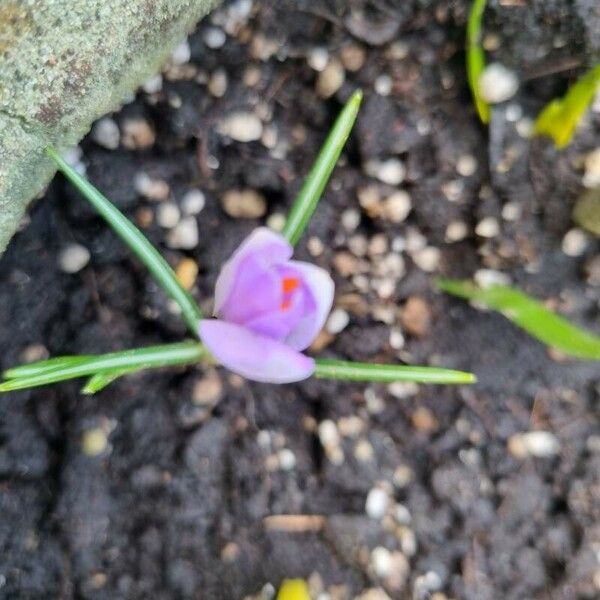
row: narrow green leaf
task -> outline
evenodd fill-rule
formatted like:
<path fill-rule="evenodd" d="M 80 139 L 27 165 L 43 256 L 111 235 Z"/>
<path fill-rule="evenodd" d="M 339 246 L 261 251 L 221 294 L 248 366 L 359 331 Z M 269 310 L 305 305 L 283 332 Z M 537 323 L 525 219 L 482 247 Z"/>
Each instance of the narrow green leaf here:
<path fill-rule="evenodd" d="M 573 325 L 563 318 L 545 308 L 542 304 L 518 290 L 505 286 L 495 286 L 488 288 L 480 288 L 467 280 L 437 279 L 436 284 L 441 290 L 464 299 L 475 301 L 501 313 L 516 325 L 520 327 L 542 342 L 565 353 L 576 357 L 595 360 L 600 360 L 600 337 Z"/>
<path fill-rule="evenodd" d="M 106 375 L 113 375 L 128 370 L 130 371 L 196 363 L 209 356 L 203 345 L 197 342 L 183 342 L 174 344 L 155 346 L 87 357 L 79 363 L 60 366 L 51 369 L 41 370 L 34 374 L 8 380 L 0 384 L 0 392 L 5 392 L 41 386 L 61 381 L 99 374 Z"/>
<path fill-rule="evenodd" d="M 474 0 L 469 13 L 467 28 L 466 61 L 467 78 L 478 115 L 481 121 L 485 124 L 489 123 L 490 117 L 490 108 L 488 104 L 481 95 L 479 89 L 479 81 L 485 67 L 485 55 L 481 43 L 483 14 L 486 6 L 486 0 Z"/>
<path fill-rule="evenodd" d="M 193 336 L 198 337 L 198 322 L 202 316 L 201 310 L 190 294 L 178 281 L 173 271 L 167 262 L 140 231 L 104 196 L 88 181 L 66 163 L 53 147 L 47 147 L 46 152 L 54 161 L 60 170 L 94 207 L 123 241 L 148 269 L 162 289 L 181 306 L 183 318 Z"/>
<path fill-rule="evenodd" d="M 350 98 L 339 115 L 324 144 L 303 186 L 295 200 L 283 230 L 282 234 L 293 246 L 297 243 L 311 218 L 321 197 L 354 124 L 361 104 L 363 95 L 361 90 L 357 90 Z"/>
<path fill-rule="evenodd" d="M 36 375 L 59 368 L 81 364 L 93 357 L 89 355 L 80 355 L 78 356 L 64 356 L 52 358 L 45 360 L 32 363 L 29 363 L 8 369 L 1 375 L 6 379 L 14 379 Z"/>
<path fill-rule="evenodd" d="M 597 64 L 574 83 L 562 98 L 558 98 L 553 100 L 545 106 L 536 119 L 533 130 L 533 135 L 546 135 L 552 138 L 557 149 L 566 147 L 571 141 L 579 123 L 593 99 L 600 84 L 600 64 Z"/>
<path fill-rule="evenodd" d="M 335 360 L 316 359 L 315 377 L 320 378 L 358 381 L 391 382 L 400 381 L 433 384 L 467 384 L 476 382 L 476 376 L 470 373 L 448 369 L 417 366 L 359 363 L 347 361 Z"/>
<path fill-rule="evenodd" d="M 88 380 L 83 388 L 82 387 L 81 393 L 88 395 L 92 395 L 100 391 L 122 376 L 139 371 L 141 369 L 135 368 L 130 369 L 125 369 L 108 373 L 98 373 L 94 375 Z"/>

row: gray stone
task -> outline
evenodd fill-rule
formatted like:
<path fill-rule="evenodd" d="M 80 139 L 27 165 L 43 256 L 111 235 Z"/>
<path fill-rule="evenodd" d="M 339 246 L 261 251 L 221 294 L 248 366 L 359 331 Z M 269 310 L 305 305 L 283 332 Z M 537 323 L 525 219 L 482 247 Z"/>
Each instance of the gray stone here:
<path fill-rule="evenodd" d="M 199 19 L 218 4 L 218 0 L 3 0 L 0 4 L 0 139 L 0 253 L 17 228 L 28 202 L 46 186 L 55 171 L 53 164 L 44 154 L 44 147 L 51 144 L 60 150 L 76 145 L 95 120 L 123 104 L 136 88 L 156 72 Z"/>

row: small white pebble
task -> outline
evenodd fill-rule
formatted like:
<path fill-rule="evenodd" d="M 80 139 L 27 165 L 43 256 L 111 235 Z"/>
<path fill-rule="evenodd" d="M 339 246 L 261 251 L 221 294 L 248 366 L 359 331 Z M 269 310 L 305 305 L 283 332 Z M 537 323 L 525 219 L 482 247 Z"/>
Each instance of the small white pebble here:
<path fill-rule="evenodd" d="M 467 177 L 472 175 L 476 172 L 478 164 L 476 158 L 468 153 L 464 155 L 460 156 L 457 162 L 456 167 L 457 172 L 463 177 Z"/>
<path fill-rule="evenodd" d="M 334 335 L 339 333 L 344 330 L 349 323 L 350 319 L 348 312 L 341 308 L 337 308 L 333 310 L 326 323 L 326 329 L 330 334 Z"/>
<path fill-rule="evenodd" d="M 521 218 L 522 214 L 522 209 L 521 205 L 514 201 L 512 202 L 508 202 L 503 206 L 502 211 L 502 218 L 507 221 L 511 221 L 512 222 L 517 221 Z"/>
<path fill-rule="evenodd" d="M 108 440 L 106 432 L 102 428 L 98 427 L 87 431 L 83 434 L 82 443 L 82 452 L 88 456 L 97 456 L 103 453 L 106 449 L 108 445 Z"/>
<path fill-rule="evenodd" d="M 199 234 L 197 222 L 194 217 L 185 217 L 172 229 L 169 232 L 166 239 L 166 243 L 168 247 L 173 249 L 190 250 L 196 247 L 199 241 Z"/>
<path fill-rule="evenodd" d="M 581 229 L 573 228 L 567 232 L 563 238 L 561 247 L 563 252 L 568 256 L 575 257 L 581 256 L 587 249 L 589 241 L 587 236 Z"/>
<path fill-rule="evenodd" d="M 393 82 L 390 76 L 386 74 L 382 74 L 376 78 L 374 84 L 374 88 L 376 93 L 381 96 L 389 96 L 392 90 Z"/>
<path fill-rule="evenodd" d="M 226 192 L 222 199 L 223 210 L 232 218 L 259 218 L 265 215 L 267 210 L 267 201 L 263 194 L 256 190 L 250 189 L 244 189 L 240 190 L 234 189 Z"/>
<path fill-rule="evenodd" d="M 405 179 L 406 171 L 404 164 L 399 159 L 391 158 L 383 161 L 375 160 L 368 160 L 365 166 L 365 170 L 368 175 L 377 179 L 380 181 L 389 185 L 399 185 Z"/>
<path fill-rule="evenodd" d="M 351 208 L 344 211 L 341 216 L 341 223 L 345 230 L 349 232 L 353 232 L 357 228 L 360 223 L 361 216 L 359 211 L 353 208 Z"/>
<path fill-rule="evenodd" d="M 171 62 L 175 65 L 181 65 L 186 63 L 190 60 L 191 56 L 191 50 L 187 39 L 179 44 L 173 51 L 171 55 Z"/>
<path fill-rule="evenodd" d="M 157 209 L 157 221 L 158 225 L 166 229 L 171 229 L 177 225 L 181 218 L 181 214 L 177 205 L 171 202 L 164 202 L 159 205 Z"/>
<path fill-rule="evenodd" d="M 411 256 L 416 265 L 425 272 L 435 272 L 439 267 L 441 257 L 441 253 L 440 249 L 432 246 L 426 246 L 426 247 L 415 252 Z"/>
<path fill-rule="evenodd" d="M 399 524 L 405 525 L 409 525 L 412 521 L 412 517 L 410 512 L 408 508 L 403 504 L 396 504 L 395 508 L 394 517 Z"/>
<path fill-rule="evenodd" d="M 506 114 L 506 120 L 510 122 L 517 122 L 522 117 L 523 113 L 523 109 L 520 105 L 515 103 L 512 103 L 507 106 L 505 116 Z"/>
<path fill-rule="evenodd" d="M 404 400 L 417 394 L 419 390 L 418 384 L 411 382 L 404 382 L 398 381 L 388 385 L 387 389 L 390 394 L 397 399 Z"/>
<path fill-rule="evenodd" d="M 210 76 L 208 81 L 207 88 L 209 92 L 212 96 L 216 98 L 220 98 L 224 96 L 228 88 L 229 79 L 226 70 L 222 68 L 217 68 Z"/>
<path fill-rule="evenodd" d="M 318 238 L 313 236 L 308 239 L 307 246 L 309 252 L 313 257 L 317 257 L 322 255 L 324 251 L 324 245 L 322 241 Z"/>
<path fill-rule="evenodd" d="M 584 166 L 585 170 L 582 182 L 585 187 L 590 188 L 596 188 L 600 187 L 600 146 L 585 156 Z"/>
<path fill-rule="evenodd" d="M 236 141 L 245 143 L 260 140 L 263 132 L 263 126 L 261 121 L 256 114 L 249 112 L 240 112 L 230 113 L 219 125 L 219 131 L 222 135 L 226 135 Z"/>
<path fill-rule="evenodd" d="M 390 499 L 388 493 L 383 489 L 376 487 L 370 490 L 367 496 L 365 504 L 365 509 L 366 513 L 370 518 L 378 520 L 382 519 L 386 513 L 390 503 Z"/>
<path fill-rule="evenodd" d="M 498 285 L 510 285 L 511 281 L 510 276 L 502 272 L 490 269 L 478 269 L 474 275 L 474 281 L 479 287 L 488 288 Z"/>
<path fill-rule="evenodd" d="M 374 451 L 373 447 L 369 441 L 365 439 L 360 439 L 357 443 L 354 450 L 354 455 L 357 460 L 361 462 L 368 462 L 372 460 L 374 456 Z"/>
<path fill-rule="evenodd" d="M 225 32 L 221 28 L 215 27 L 209 27 L 204 33 L 203 40 L 204 38 L 204 42 L 208 48 L 215 49 L 221 48 L 225 43 L 227 38 Z"/>
<path fill-rule="evenodd" d="M 531 118 L 527 117 L 523 117 L 517 121 L 516 126 L 516 130 L 520 137 L 525 138 L 529 138 L 534 126 L 534 122 Z"/>
<path fill-rule="evenodd" d="M 379 578 L 384 578 L 389 575 L 392 565 L 391 554 L 389 550 L 382 546 L 378 546 L 372 550 L 370 560 L 371 567 L 375 576 Z"/>
<path fill-rule="evenodd" d="M 134 188 L 139 194 L 150 200 L 157 201 L 165 200 L 169 196 L 170 190 L 168 184 L 163 180 L 150 177 L 145 172 L 140 172 L 135 175 L 134 182 Z"/>
<path fill-rule="evenodd" d="M 398 328 L 392 328 L 390 331 L 389 341 L 390 345 L 393 349 L 398 350 L 402 349 L 405 345 L 405 338 L 402 331 Z"/>
<path fill-rule="evenodd" d="M 277 453 L 280 468 L 284 471 L 291 471 L 296 465 L 296 457 L 294 453 L 289 449 L 284 448 Z"/>
<path fill-rule="evenodd" d="M 204 209 L 206 202 L 205 194 L 200 189 L 191 189 L 185 193 L 181 200 L 181 208 L 186 215 L 190 216 L 199 214 Z"/>
<path fill-rule="evenodd" d="M 61 270 L 66 273 L 74 274 L 80 271 L 89 263 L 90 257 L 90 253 L 88 249 L 81 245 L 76 243 L 72 243 L 62 249 L 58 257 L 58 263 Z"/>
<path fill-rule="evenodd" d="M 120 139 L 120 131 L 116 122 L 111 117 L 105 117 L 96 122 L 91 132 L 92 139 L 98 144 L 106 149 L 113 150 L 119 147 Z"/>
<path fill-rule="evenodd" d="M 497 236 L 500 232 L 500 226 L 498 220 L 494 217 L 486 217 L 477 224 L 475 228 L 475 232 L 478 236 L 486 238 L 492 238 Z"/>
<path fill-rule="evenodd" d="M 341 62 L 336 59 L 332 59 L 328 63 L 324 70 L 319 73 L 316 83 L 316 93 L 322 98 L 326 99 L 334 95 L 342 86 L 345 80 L 345 71 Z"/>
<path fill-rule="evenodd" d="M 406 220 L 412 208 L 411 198 L 407 191 L 402 190 L 398 190 L 385 199 L 382 204 L 382 217 L 394 223 L 400 223 Z"/>
<path fill-rule="evenodd" d="M 529 456 L 543 458 L 553 456 L 559 453 L 560 449 L 560 443 L 554 434 L 550 432 L 537 430 L 539 431 L 533 431 L 515 434 L 508 439 L 508 450 L 517 458 L 525 458 Z"/>
<path fill-rule="evenodd" d="M 319 423 L 317 431 L 321 444 L 326 448 L 338 447 L 340 444 L 340 436 L 336 425 L 331 419 L 325 419 Z"/>
<path fill-rule="evenodd" d="M 519 81 L 515 73 L 500 63 L 490 63 L 484 70 L 479 80 L 478 85 L 481 96 L 489 103 L 492 104 L 503 102 L 514 96 L 518 89 L 519 85 Z"/>
<path fill-rule="evenodd" d="M 274 231 L 279 232 L 283 231 L 287 218 L 285 214 L 277 212 L 270 215 L 266 222 L 267 227 L 268 227 Z"/>
<path fill-rule="evenodd" d="M 314 47 L 310 52 L 307 57 L 307 62 L 310 67 L 314 70 L 318 72 L 322 72 L 327 67 L 329 60 L 329 54 L 326 48 L 322 47 Z"/>
<path fill-rule="evenodd" d="M 147 80 L 142 86 L 142 88 L 146 93 L 151 94 L 157 93 L 162 90 L 163 84 L 163 79 L 161 74 L 157 74 Z"/>
<path fill-rule="evenodd" d="M 468 234 L 468 227 L 466 223 L 462 221 L 458 220 L 454 220 L 449 223 L 446 229 L 445 234 L 445 240 L 450 243 L 464 240 Z"/>

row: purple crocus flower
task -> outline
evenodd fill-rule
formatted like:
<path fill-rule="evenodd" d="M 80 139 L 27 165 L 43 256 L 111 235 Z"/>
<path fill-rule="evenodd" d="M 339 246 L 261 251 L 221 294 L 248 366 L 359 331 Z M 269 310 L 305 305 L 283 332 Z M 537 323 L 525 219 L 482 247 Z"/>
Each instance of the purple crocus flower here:
<path fill-rule="evenodd" d="M 200 337 L 210 352 L 226 367 L 252 380 L 274 383 L 286 383 L 305 379 L 314 372 L 315 361 L 301 352 L 310 345 L 322 328 L 333 302 L 334 284 L 327 271 L 309 263 L 291 260 L 293 249 L 285 238 L 266 228 L 259 228 L 248 237 L 223 267 L 216 283 L 214 312 L 218 319 L 202 319 L 199 324 Z"/>

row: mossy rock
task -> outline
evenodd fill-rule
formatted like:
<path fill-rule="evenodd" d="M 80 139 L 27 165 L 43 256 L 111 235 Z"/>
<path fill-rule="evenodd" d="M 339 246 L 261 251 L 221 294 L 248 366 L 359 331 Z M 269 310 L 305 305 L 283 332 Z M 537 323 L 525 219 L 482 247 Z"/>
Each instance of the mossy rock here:
<path fill-rule="evenodd" d="M 143 81 L 159 70 L 173 48 L 219 0 L 0 0 L 0 254 L 16 230 L 29 201 L 43 190 L 56 170 L 42 151 L 50 143 L 60 149 L 76 144 L 97 118 L 119 107 Z"/>

